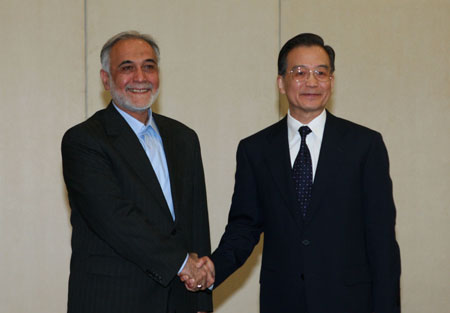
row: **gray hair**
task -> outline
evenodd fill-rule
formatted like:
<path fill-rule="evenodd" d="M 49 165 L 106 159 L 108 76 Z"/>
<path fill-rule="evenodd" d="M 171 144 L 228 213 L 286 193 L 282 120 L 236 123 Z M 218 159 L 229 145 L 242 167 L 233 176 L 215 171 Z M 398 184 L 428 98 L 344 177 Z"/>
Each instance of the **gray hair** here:
<path fill-rule="evenodd" d="M 100 54 L 100 58 L 103 70 L 110 74 L 110 52 L 113 46 L 118 42 L 122 40 L 131 39 L 139 39 L 144 41 L 148 43 L 153 49 L 156 55 L 157 59 L 157 63 L 159 64 L 160 56 L 160 51 L 158 46 L 155 41 L 150 35 L 146 34 L 142 34 L 136 31 L 126 31 L 118 34 L 109 39 L 104 45 L 102 49 Z"/>

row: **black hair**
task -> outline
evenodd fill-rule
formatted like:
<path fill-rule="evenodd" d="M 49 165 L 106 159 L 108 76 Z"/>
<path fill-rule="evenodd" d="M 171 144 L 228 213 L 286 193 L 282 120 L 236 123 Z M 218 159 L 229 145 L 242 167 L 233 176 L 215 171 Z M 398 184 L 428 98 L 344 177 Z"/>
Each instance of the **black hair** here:
<path fill-rule="evenodd" d="M 319 46 L 323 48 L 326 52 L 329 58 L 331 69 L 330 69 L 332 74 L 335 69 L 335 53 L 332 47 L 324 44 L 323 39 L 319 36 L 315 34 L 309 33 L 302 33 L 287 41 L 282 48 L 279 53 L 278 60 L 278 75 L 284 76 L 286 72 L 287 62 L 287 56 L 290 51 L 297 47 L 304 46 L 310 47 L 313 46 Z"/>

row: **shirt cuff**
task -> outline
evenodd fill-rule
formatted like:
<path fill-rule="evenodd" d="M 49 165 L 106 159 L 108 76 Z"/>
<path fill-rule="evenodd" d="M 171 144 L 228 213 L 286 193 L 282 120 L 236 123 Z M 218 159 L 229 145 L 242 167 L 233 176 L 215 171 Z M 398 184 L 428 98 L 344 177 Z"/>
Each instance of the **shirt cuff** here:
<path fill-rule="evenodd" d="M 189 256 L 189 254 L 187 254 L 185 259 L 177 274 L 179 275 L 181 273 L 185 266 L 188 260 Z"/>

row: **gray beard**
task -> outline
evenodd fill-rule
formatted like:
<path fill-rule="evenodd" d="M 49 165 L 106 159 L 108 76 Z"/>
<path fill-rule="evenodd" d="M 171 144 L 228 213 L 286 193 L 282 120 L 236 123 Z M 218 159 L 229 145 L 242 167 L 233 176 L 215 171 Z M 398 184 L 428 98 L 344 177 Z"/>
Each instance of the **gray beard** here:
<path fill-rule="evenodd" d="M 159 94 L 159 89 L 151 96 L 148 102 L 145 106 L 140 106 L 138 107 L 133 104 L 130 100 L 123 95 L 117 92 L 113 81 L 110 78 L 110 90 L 111 96 L 115 104 L 124 108 L 132 112 L 142 112 L 148 110 L 156 100 Z M 153 88 L 152 86 L 152 90 L 153 92 Z"/>

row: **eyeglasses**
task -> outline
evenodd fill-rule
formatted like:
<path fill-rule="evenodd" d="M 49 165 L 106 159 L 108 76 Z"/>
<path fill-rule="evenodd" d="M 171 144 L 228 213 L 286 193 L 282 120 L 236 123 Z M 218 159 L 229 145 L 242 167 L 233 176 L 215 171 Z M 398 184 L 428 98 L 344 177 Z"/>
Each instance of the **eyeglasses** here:
<path fill-rule="evenodd" d="M 311 69 L 308 68 L 304 66 L 297 66 L 293 68 L 287 73 L 291 76 L 291 78 L 300 83 L 302 83 L 306 81 L 310 78 L 310 74 L 312 73 L 317 81 L 324 82 L 328 82 L 331 78 L 331 72 L 329 68 L 327 67 L 321 66 Z"/>

